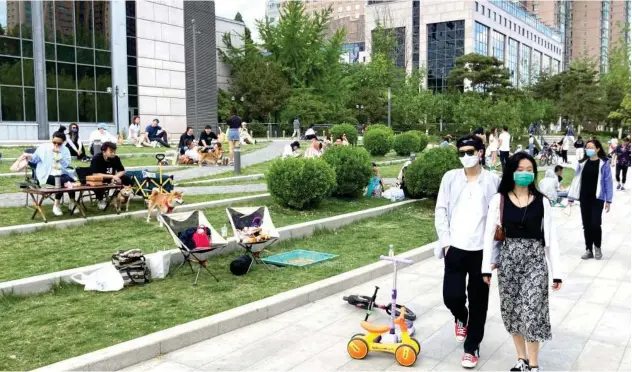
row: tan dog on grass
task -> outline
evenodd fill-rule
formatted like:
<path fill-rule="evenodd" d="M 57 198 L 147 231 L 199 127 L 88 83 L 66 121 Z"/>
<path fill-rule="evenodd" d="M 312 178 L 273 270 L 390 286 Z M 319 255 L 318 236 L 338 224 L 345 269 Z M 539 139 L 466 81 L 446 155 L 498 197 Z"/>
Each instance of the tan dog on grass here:
<path fill-rule="evenodd" d="M 150 222 L 151 213 L 154 208 L 158 208 L 160 214 L 164 214 L 172 212 L 176 205 L 179 205 L 183 203 L 182 196 L 182 192 L 178 191 L 173 191 L 169 193 L 161 193 L 158 188 L 154 188 L 151 194 L 148 199 L 148 211 L 147 222 Z"/>
<path fill-rule="evenodd" d="M 133 187 L 131 186 L 124 186 L 119 192 L 117 196 L 115 201 L 115 205 L 117 213 L 120 213 L 122 207 L 124 203 L 126 207 L 125 211 L 128 212 L 129 210 L 129 205 L 130 201 L 134 195 Z"/>

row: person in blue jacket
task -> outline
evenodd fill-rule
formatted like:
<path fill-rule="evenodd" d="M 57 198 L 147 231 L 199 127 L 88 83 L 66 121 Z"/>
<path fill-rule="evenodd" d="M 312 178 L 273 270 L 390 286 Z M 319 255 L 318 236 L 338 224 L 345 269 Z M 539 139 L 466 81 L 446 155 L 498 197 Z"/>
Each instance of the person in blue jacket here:
<path fill-rule="evenodd" d="M 585 154 L 578 164 L 569 192 L 568 198 L 571 205 L 575 200 L 579 200 L 582 219 L 586 249 L 581 259 L 599 259 L 603 258 L 602 249 L 602 210 L 609 212 L 613 196 L 613 184 L 610 163 L 600 141 L 595 139 L 587 142 L 585 146 Z"/>

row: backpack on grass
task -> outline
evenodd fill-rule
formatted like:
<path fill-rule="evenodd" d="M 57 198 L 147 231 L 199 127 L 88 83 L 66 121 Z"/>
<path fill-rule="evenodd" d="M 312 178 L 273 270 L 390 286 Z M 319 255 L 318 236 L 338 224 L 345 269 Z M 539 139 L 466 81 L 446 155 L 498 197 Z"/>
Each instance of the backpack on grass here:
<path fill-rule="evenodd" d="M 112 263 L 114 266 L 120 273 L 124 281 L 124 286 L 128 286 L 136 284 L 145 284 L 151 282 L 151 275 L 144 256 L 140 249 L 133 249 L 126 251 L 121 250 L 112 255 Z"/>

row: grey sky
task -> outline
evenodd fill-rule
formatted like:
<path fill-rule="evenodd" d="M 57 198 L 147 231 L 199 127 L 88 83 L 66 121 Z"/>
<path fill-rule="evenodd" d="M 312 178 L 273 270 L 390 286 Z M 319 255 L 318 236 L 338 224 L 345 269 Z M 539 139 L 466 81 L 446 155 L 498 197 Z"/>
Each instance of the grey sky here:
<path fill-rule="evenodd" d="M 235 13 L 240 12 L 247 27 L 251 29 L 253 37 L 258 41 L 258 35 L 256 29 L 255 20 L 265 18 L 265 8 L 266 0 L 215 0 L 216 15 L 227 18 L 234 19 Z"/>

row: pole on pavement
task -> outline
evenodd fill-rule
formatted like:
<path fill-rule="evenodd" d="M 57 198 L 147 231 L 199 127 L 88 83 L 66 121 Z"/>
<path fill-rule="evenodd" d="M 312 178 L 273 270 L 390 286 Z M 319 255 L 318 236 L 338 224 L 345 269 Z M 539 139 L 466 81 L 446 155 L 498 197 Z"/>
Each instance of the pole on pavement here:
<path fill-rule="evenodd" d="M 240 155 L 241 151 L 239 146 L 238 146 L 234 148 L 233 156 L 234 156 L 233 160 L 234 164 L 234 174 L 238 176 L 241 172 L 241 162 Z"/>
<path fill-rule="evenodd" d="M 391 89 L 392 88 L 388 87 L 388 123 L 388 127 L 391 127 Z"/>
<path fill-rule="evenodd" d="M 193 61 L 194 93 L 195 115 L 195 127 L 198 131 L 201 129 L 198 124 L 198 111 L 197 88 L 197 69 L 196 46 L 196 38 L 197 36 L 195 19 L 191 19 L 193 39 Z"/>

